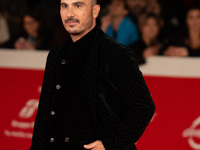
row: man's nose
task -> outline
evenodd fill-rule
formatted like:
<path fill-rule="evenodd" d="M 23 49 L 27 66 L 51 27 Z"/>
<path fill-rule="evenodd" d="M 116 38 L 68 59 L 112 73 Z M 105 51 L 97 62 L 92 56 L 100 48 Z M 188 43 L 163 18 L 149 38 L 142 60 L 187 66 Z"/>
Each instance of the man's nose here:
<path fill-rule="evenodd" d="M 74 11 L 72 7 L 71 6 L 68 10 L 67 15 L 67 17 L 73 17 L 74 15 Z"/>

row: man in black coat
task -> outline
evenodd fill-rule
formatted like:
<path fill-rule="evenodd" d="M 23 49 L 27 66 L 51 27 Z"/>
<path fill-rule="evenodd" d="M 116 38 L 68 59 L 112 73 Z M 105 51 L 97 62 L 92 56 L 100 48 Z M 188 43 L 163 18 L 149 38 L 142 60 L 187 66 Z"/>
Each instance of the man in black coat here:
<path fill-rule="evenodd" d="M 98 150 L 132 150 L 136 149 L 135 144 L 142 134 L 150 121 L 155 111 L 155 107 L 148 89 L 143 78 L 142 74 L 139 70 L 135 56 L 130 49 L 116 42 L 106 35 L 96 24 L 96 19 L 100 11 L 100 7 L 95 0 L 61 0 L 61 6 L 60 11 L 62 20 L 65 28 L 68 32 L 70 36 L 63 45 L 49 52 L 47 60 L 38 110 L 33 133 L 32 144 L 30 150 L 83 150 L 87 149 Z"/>

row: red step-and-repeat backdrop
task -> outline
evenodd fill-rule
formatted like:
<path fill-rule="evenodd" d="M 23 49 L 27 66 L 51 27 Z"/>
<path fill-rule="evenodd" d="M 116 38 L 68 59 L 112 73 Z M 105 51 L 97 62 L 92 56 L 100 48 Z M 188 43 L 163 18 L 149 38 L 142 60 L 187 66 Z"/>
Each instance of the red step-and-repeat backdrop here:
<path fill-rule="evenodd" d="M 167 74 L 166 76 L 158 75 L 145 74 L 145 68 L 144 71 L 144 76 L 153 98 L 156 106 L 156 111 L 151 122 L 138 142 L 136 143 L 138 150 L 200 150 L 200 91 L 200 74 L 196 76 L 171 76 Z M 15 67 L 5 64 L 0 61 L 0 117 L 1 121 L 0 126 L 0 150 L 28 150 L 31 144 L 32 132 L 38 104 L 44 71 L 40 69 L 31 69 L 27 67 Z M 15 55 L 16 58 L 21 56 Z M 27 54 L 28 57 L 31 54 Z"/>

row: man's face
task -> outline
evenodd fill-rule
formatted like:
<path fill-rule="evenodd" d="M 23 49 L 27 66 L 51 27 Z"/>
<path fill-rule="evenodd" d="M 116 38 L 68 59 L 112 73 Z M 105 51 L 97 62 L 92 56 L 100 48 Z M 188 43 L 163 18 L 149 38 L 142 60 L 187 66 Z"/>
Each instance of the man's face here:
<path fill-rule="evenodd" d="M 146 6 L 147 4 L 147 0 L 125 0 L 127 1 L 127 5 L 129 8 L 132 14 L 137 17 Z"/>
<path fill-rule="evenodd" d="M 95 20 L 98 15 L 95 8 L 98 6 L 93 4 L 93 0 L 61 0 L 60 10 L 60 14 L 62 19 L 63 24 L 68 33 L 72 35 L 80 35 L 86 33 L 94 26 L 95 22 Z"/>

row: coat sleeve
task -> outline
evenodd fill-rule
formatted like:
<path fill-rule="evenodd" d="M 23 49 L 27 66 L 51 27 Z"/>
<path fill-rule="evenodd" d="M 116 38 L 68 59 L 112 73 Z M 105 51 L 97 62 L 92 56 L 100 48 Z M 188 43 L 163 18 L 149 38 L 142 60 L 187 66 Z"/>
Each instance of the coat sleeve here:
<path fill-rule="evenodd" d="M 51 94 L 53 90 L 53 82 L 55 78 L 55 61 L 56 63 L 55 57 L 55 53 L 52 51 L 50 51 L 47 58 L 44 76 L 43 80 L 42 89 L 39 102 L 38 109 L 34 126 L 32 141 L 32 144 L 30 150 L 45 150 L 47 146 L 49 140 L 48 137 L 47 128 L 49 113 L 50 104 L 49 100 L 51 99 Z"/>
<path fill-rule="evenodd" d="M 119 122 L 115 135 L 114 139 L 103 137 L 102 141 L 106 149 L 107 150 L 132 150 L 135 146 L 135 142 L 140 138 L 151 119 L 153 115 L 155 110 L 155 106 L 142 74 L 139 69 L 134 53 L 129 49 L 125 49 L 125 51 L 120 51 L 113 61 L 112 65 L 110 65 L 109 77 L 112 84 L 116 88 L 120 95 L 124 105 L 124 110 L 125 116 L 122 120 L 118 118 Z"/>

